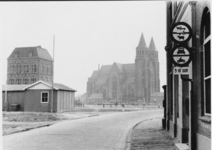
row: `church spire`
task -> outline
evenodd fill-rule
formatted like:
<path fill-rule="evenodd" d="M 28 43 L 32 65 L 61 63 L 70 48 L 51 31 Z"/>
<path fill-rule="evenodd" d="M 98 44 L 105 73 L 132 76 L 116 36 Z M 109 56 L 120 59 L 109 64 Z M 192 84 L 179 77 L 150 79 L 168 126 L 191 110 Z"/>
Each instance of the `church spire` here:
<path fill-rule="evenodd" d="M 150 50 L 157 51 L 156 46 L 155 48 L 155 44 L 152 36 L 151 41 L 149 47 Z"/>
<path fill-rule="evenodd" d="M 144 38 L 143 33 L 142 33 L 138 46 L 135 48 L 147 48 L 146 43 Z"/>

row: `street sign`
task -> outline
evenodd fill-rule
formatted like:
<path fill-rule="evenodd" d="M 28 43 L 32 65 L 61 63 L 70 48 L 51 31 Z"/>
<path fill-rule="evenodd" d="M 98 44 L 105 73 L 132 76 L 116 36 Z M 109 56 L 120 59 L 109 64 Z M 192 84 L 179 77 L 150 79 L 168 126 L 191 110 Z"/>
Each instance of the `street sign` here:
<path fill-rule="evenodd" d="M 189 71 L 189 67 L 181 67 L 183 68 L 179 67 L 174 67 L 173 74 L 177 74 L 188 75 L 190 70 Z"/>
<path fill-rule="evenodd" d="M 187 42 L 191 39 L 192 35 L 192 30 L 191 28 L 187 23 L 183 22 L 179 22 L 174 24 L 173 25 L 170 30 L 170 36 L 173 41 L 177 43 L 183 43 Z"/>
<path fill-rule="evenodd" d="M 187 46 L 178 45 L 174 47 L 171 51 L 172 62 L 177 66 L 182 67 L 186 66 L 190 63 L 192 58 L 191 51 Z"/>

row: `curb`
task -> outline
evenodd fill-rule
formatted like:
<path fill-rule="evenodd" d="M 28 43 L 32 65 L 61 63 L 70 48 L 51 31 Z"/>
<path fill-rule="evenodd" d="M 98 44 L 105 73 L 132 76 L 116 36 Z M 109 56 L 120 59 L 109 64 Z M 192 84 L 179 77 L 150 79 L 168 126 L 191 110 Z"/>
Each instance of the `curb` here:
<path fill-rule="evenodd" d="M 129 131 L 126 139 L 126 145 L 124 150 L 130 150 L 131 146 L 131 138 L 133 129 L 141 123 L 142 123 L 146 121 L 160 118 L 162 117 L 154 117 L 156 118 L 147 119 L 139 122 L 132 126 Z"/>

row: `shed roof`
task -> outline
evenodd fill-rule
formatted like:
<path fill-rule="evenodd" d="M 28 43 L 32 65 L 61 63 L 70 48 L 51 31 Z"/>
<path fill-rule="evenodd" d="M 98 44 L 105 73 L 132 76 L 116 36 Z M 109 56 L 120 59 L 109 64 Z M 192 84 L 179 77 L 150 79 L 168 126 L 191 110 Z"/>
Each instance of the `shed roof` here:
<path fill-rule="evenodd" d="M 34 86 L 41 83 L 46 85 L 50 87 L 52 87 L 51 85 L 43 81 L 40 80 L 32 84 L 28 85 L 6 85 L 8 86 L 4 85 L 2 87 L 2 91 L 25 91 L 25 90 Z M 63 90 L 75 92 L 77 91 L 69 87 L 62 84 L 56 83 L 54 83 L 54 89 L 57 90 Z"/>
<path fill-rule="evenodd" d="M 24 91 L 24 87 L 26 87 L 26 85 L 9 85 L 5 86 L 7 85 L 2 85 L 2 91 Z"/>

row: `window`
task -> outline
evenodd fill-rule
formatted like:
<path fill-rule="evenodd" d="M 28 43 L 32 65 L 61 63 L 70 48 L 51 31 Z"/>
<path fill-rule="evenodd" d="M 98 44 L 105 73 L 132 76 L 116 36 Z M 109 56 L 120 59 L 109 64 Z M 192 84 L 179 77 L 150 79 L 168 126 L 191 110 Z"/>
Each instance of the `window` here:
<path fill-rule="evenodd" d="M 17 84 L 21 84 L 21 79 L 19 78 L 16 79 Z"/>
<path fill-rule="evenodd" d="M 28 73 L 29 71 L 29 65 L 28 64 L 24 64 L 24 73 Z"/>
<path fill-rule="evenodd" d="M 204 69 L 203 73 L 203 77 L 204 83 L 203 82 L 204 88 L 204 111 L 205 115 L 211 115 L 211 45 L 210 26 L 210 11 L 207 9 L 206 9 L 204 14 L 203 15 L 203 26 L 202 24 L 203 30 L 203 69 Z"/>
<path fill-rule="evenodd" d="M 37 71 L 37 65 L 36 64 L 32 64 L 32 73 L 36 73 Z"/>
<path fill-rule="evenodd" d="M 11 85 L 15 84 L 15 83 L 14 79 L 11 79 Z"/>
<path fill-rule="evenodd" d="M 49 101 L 49 92 L 41 92 L 41 103 L 48 103 Z"/>
<path fill-rule="evenodd" d="M 44 74 L 43 73 L 43 64 L 41 62 L 40 69 L 40 73 Z"/>
<path fill-rule="evenodd" d="M 24 84 L 28 84 L 28 78 L 24 78 Z"/>
<path fill-rule="evenodd" d="M 36 78 L 34 77 L 31 78 L 31 83 L 32 83 L 36 82 Z"/>
<path fill-rule="evenodd" d="M 17 73 L 21 73 L 21 65 L 19 64 L 17 64 Z"/>

